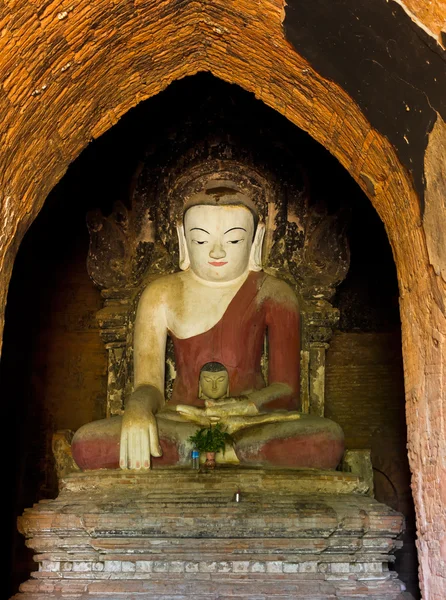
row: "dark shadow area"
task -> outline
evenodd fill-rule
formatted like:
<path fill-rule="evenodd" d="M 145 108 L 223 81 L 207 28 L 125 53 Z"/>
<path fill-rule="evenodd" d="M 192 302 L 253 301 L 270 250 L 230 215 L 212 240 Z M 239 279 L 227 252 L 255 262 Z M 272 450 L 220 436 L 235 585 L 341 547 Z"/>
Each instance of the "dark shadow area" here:
<path fill-rule="evenodd" d="M 391 251 L 383 226 L 366 196 L 337 161 L 319 144 L 251 94 L 204 73 L 172 84 L 166 91 L 131 110 L 114 127 L 84 150 L 51 194 L 24 239 L 17 256 L 9 290 L 0 377 L 3 397 L 7 399 L 13 458 L 7 468 L 8 530 L 8 585 L 3 597 L 10 598 L 33 569 L 32 555 L 16 528 L 16 518 L 35 502 L 58 495 L 51 448 L 52 433 L 61 429 L 75 430 L 81 425 L 105 415 L 107 357 L 95 316 L 102 305 L 100 293 L 89 279 L 86 268 L 89 241 L 85 213 L 96 208 L 109 215 L 116 201 L 128 203 L 136 172 L 145 156 L 149 156 L 154 169 L 161 172 L 174 157 L 179 157 L 201 139 L 231 139 L 235 145 L 269 164 L 279 180 L 295 177 L 301 163 L 306 173 L 313 201 L 324 203 L 330 211 L 345 210 L 349 215 L 348 237 L 351 249 L 351 267 L 333 302 L 342 315 L 327 359 L 329 376 L 327 413 L 349 431 L 352 447 L 370 447 L 376 464 L 376 498 L 405 513 L 408 523 L 404 552 L 397 561 L 397 570 L 415 596 L 417 591 L 414 519 L 406 452 L 403 381 L 397 279 Z M 359 390 L 354 369 L 347 372 L 343 368 L 357 367 L 357 356 L 364 357 L 360 366 L 372 373 Z M 351 387 L 338 388 L 335 382 L 351 377 Z M 354 424 L 359 410 L 364 421 L 361 431 Z M 383 380 L 393 382 L 386 387 L 380 387 Z M 381 407 L 387 404 L 392 418 Z M 374 398 L 384 398 L 373 405 Z"/>

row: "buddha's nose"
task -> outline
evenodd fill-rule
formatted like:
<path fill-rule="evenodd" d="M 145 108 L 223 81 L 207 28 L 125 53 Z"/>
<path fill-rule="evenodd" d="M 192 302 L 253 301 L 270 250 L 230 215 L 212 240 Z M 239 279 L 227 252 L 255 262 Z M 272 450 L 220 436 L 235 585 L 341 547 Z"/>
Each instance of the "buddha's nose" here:
<path fill-rule="evenodd" d="M 216 380 L 212 380 L 212 390 L 215 391 L 217 390 L 217 382 Z"/>
<path fill-rule="evenodd" d="M 226 255 L 226 253 L 221 244 L 215 244 L 212 248 L 209 254 L 210 257 L 216 259 L 224 258 Z"/>

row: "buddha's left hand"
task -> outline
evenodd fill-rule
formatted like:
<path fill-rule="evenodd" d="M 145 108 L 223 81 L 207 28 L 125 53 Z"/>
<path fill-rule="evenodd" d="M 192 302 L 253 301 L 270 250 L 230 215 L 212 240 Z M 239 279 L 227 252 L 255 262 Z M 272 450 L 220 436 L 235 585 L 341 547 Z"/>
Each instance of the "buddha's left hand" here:
<path fill-rule="evenodd" d="M 259 411 L 255 403 L 246 396 L 242 396 L 240 397 L 228 398 L 224 400 L 205 400 L 205 414 L 211 419 L 228 417 L 229 416 L 252 416 L 257 415 Z"/>
<path fill-rule="evenodd" d="M 205 410 L 201 408 L 188 405 L 179 404 L 175 406 L 175 410 L 189 420 L 200 425 L 205 426 L 209 426 L 215 419 L 210 419 Z"/>

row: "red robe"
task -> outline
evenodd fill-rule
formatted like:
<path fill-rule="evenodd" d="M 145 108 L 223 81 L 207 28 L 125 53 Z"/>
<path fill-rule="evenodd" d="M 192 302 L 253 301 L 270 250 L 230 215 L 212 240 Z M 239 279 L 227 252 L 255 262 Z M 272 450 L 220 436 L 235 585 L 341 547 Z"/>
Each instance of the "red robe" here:
<path fill-rule="evenodd" d="M 277 383 L 287 383 L 293 391 L 290 395 L 271 402 L 261 408 L 297 410 L 299 407 L 300 320 L 297 303 L 271 297 L 262 293 L 262 287 L 269 276 L 261 272 L 250 272 L 246 280 L 232 300 L 220 321 L 207 332 L 188 338 L 182 339 L 169 332 L 174 345 L 176 368 L 177 373 L 169 405 L 184 404 L 203 406 L 204 402 L 198 398 L 198 386 L 200 371 L 203 365 L 209 362 L 218 362 L 223 364 L 228 371 L 230 396 L 236 396 L 265 387 L 261 369 L 261 359 L 264 348 L 265 332 L 268 340 L 268 384 Z"/>

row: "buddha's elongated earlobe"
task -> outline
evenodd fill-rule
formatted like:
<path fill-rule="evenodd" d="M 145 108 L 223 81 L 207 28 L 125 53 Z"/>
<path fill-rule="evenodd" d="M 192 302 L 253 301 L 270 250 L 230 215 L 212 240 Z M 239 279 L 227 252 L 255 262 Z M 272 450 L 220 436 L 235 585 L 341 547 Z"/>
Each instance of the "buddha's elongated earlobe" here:
<path fill-rule="evenodd" d="M 177 233 L 179 245 L 179 265 L 181 270 L 187 270 L 190 266 L 190 262 L 189 255 L 185 238 L 183 225 L 177 225 L 176 230 L 177 228 Z"/>
<path fill-rule="evenodd" d="M 262 262 L 262 252 L 263 242 L 265 231 L 265 226 L 263 223 L 259 223 L 256 232 L 252 246 L 250 254 L 249 265 L 249 270 L 254 271 L 260 271 L 263 269 Z"/>

